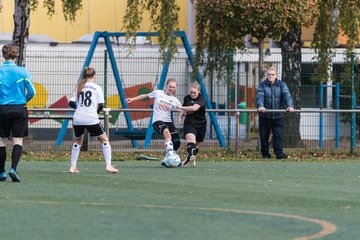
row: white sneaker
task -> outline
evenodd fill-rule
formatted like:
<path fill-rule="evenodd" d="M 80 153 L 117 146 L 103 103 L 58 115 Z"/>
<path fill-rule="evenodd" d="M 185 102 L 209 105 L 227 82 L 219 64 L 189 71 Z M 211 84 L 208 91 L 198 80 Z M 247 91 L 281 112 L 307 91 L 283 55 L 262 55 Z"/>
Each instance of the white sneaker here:
<path fill-rule="evenodd" d="M 196 157 L 195 155 L 190 155 L 192 156 L 189 156 L 180 164 L 184 167 L 189 167 L 187 166 L 196 167 L 196 161 L 195 163 Z"/>
<path fill-rule="evenodd" d="M 193 154 L 190 158 L 190 166 L 195 167 L 196 167 L 196 156 L 194 155 Z"/>
<path fill-rule="evenodd" d="M 78 167 L 72 166 L 71 166 L 69 170 L 69 173 L 74 173 L 72 174 L 80 173 L 78 169 L 76 168 Z"/>
<path fill-rule="evenodd" d="M 109 166 L 106 166 L 106 172 L 115 174 L 119 172 L 120 171 L 111 165 L 107 165 Z"/>
<path fill-rule="evenodd" d="M 190 166 L 195 167 L 196 167 L 196 156 L 194 155 L 193 154 L 190 158 L 190 164 L 189 162 Z"/>

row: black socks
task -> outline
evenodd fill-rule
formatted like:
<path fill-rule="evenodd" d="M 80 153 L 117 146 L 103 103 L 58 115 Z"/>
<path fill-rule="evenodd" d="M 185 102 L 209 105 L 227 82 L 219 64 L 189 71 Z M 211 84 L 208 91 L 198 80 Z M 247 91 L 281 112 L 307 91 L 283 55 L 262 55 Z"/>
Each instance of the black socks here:
<path fill-rule="evenodd" d="M 189 155 L 189 156 L 194 155 L 196 155 L 197 154 L 196 145 L 195 143 L 187 143 L 187 151 Z"/>
<path fill-rule="evenodd" d="M 12 156 L 12 160 L 11 169 L 12 167 L 15 171 L 20 159 L 22 152 L 22 146 L 17 144 L 13 146 L 12 154 L 11 158 Z"/>
<path fill-rule="evenodd" d="M 6 154 L 6 147 L 0 147 L 0 173 L 4 172 L 5 170 Z"/>

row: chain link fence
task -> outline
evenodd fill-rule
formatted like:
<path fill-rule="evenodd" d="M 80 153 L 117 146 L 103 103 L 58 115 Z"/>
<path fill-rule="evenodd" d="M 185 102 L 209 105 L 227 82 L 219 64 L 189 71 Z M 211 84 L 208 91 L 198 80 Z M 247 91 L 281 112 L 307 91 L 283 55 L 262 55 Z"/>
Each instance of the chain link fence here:
<path fill-rule="evenodd" d="M 357 64 L 353 65 L 354 73 L 347 72 L 343 52 L 336 53 L 333 58 L 333 63 L 329 69 L 329 78 L 322 79 L 316 68 L 315 54 L 307 48 L 302 53 L 300 71 L 300 81 L 296 86 L 291 82 L 286 82 L 293 94 L 297 90 L 296 112 L 288 114 L 284 117 L 290 119 L 285 127 L 284 140 L 286 150 L 303 151 L 323 150 L 330 151 L 353 152 L 357 150 L 358 127 L 356 94 L 358 90 L 357 82 Z M 69 151 L 74 139 L 71 123 L 72 110 L 68 108 L 68 101 L 75 87 L 88 52 L 88 45 L 78 45 L 73 44 L 60 46 L 28 45 L 26 65 L 31 74 L 36 85 L 37 96 L 27 104 L 30 111 L 29 137 L 25 141 L 25 148 L 32 151 Z M 129 131 L 125 120 L 123 107 L 119 95 L 119 87 L 123 90 L 126 97 L 147 93 L 158 87 L 163 65 L 163 61 L 158 48 L 154 46 L 140 47 L 129 53 L 124 45 L 113 45 L 116 63 L 122 82 L 122 86 L 117 85 L 104 46 L 100 44 L 97 48 L 90 64 L 97 70 L 96 82 L 103 87 L 109 116 L 102 116 L 103 123 L 108 129 L 113 151 L 122 152 L 163 152 L 163 140 L 158 134 L 154 133 L 149 147 L 144 147 L 144 138 L 149 125 L 152 106 L 152 101 L 141 101 L 131 106 L 134 111 L 129 112 L 135 132 Z M 258 122 L 255 106 L 256 89 L 263 73 L 259 69 L 257 49 L 235 54 L 231 63 L 232 68 L 223 79 L 230 79 L 231 81 L 220 80 L 214 75 L 202 75 L 205 86 L 212 105 L 213 110 L 226 145 L 222 147 L 213 125 L 208 115 L 208 128 L 205 141 L 202 148 L 217 151 L 224 149 L 233 154 L 245 151 L 257 151 L 259 147 Z M 183 48 L 179 48 L 179 52 L 175 54 L 169 66 L 167 78 L 173 77 L 177 79 L 177 88 L 176 95 L 181 102 L 188 91 L 188 87 L 192 80 L 192 67 Z M 270 49 L 264 57 L 264 67 L 274 66 L 279 70 L 278 78 L 282 80 L 284 68 L 280 49 Z M 87 142 L 87 151 L 99 151 L 101 147 L 95 139 L 88 137 Z M 288 140 L 294 132 L 300 132 L 296 144 Z M 132 141 L 138 141 L 138 147 L 134 149 Z M 291 114 L 298 116 L 298 120 L 291 119 Z M 178 126 L 179 132 L 182 138 L 182 128 Z M 292 121 L 300 121 L 293 126 Z M 175 120 L 178 112 L 174 112 Z M 298 130 L 292 127 L 298 125 Z M 185 150 L 184 144 L 180 147 Z"/>

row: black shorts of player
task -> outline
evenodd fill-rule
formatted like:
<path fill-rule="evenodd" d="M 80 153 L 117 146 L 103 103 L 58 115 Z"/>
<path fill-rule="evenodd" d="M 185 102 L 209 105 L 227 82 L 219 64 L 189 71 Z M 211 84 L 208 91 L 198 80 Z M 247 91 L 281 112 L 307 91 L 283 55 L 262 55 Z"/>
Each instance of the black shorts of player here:
<path fill-rule="evenodd" d="M 170 132 L 170 134 L 177 133 L 177 131 L 173 123 L 171 122 L 167 122 L 157 121 L 152 124 L 152 125 L 156 131 L 162 135 L 163 135 L 163 133 L 164 129 L 168 128 Z"/>
<path fill-rule="evenodd" d="M 188 121 L 185 120 L 183 130 L 184 138 L 185 140 L 186 135 L 190 133 L 194 134 L 196 137 L 196 142 L 203 142 L 205 137 L 206 131 L 206 120 L 204 123 L 197 125 L 193 124 L 192 122 Z"/>
<path fill-rule="evenodd" d="M 93 125 L 73 125 L 74 133 L 75 133 L 75 137 L 77 137 L 77 138 L 84 134 L 85 128 L 90 134 L 90 136 L 95 136 L 97 137 L 103 134 L 104 132 L 104 130 L 100 123 Z"/>
<path fill-rule="evenodd" d="M 0 106 L 0 137 L 3 138 L 9 138 L 10 136 L 18 138 L 22 138 L 28 136 L 28 113 L 27 109 L 25 105 L 4 105 Z"/>

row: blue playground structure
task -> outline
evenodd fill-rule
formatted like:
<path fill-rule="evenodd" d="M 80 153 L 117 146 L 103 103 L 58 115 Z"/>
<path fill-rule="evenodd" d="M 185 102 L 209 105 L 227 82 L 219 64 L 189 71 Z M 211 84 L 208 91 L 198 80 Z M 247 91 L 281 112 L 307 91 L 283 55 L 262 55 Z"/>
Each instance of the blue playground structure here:
<path fill-rule="evenodd" d="M 90 65 L 96 47 L 100 38 L 104 39 L 111 64 L 117 88 L 123 108 L 128 108 L 127 104 L 125 100 L 125 96 L 122 81 L 120 77 L 110 39 L 110 37 L 126 37 L 126 32 L 95 32 L 94 36 L 92 41 L 86 58 L 83 67 L 84 68 Z M 194 67 L 193 56 L 189 42 L 184 31 L 178 31 L 172 33 L 171 37 L 180 37 L 187 54 L 188 59 L 192 67 Z M 219 143 L 222 148 L 225 148 L 225 142 L 214 112 L 209 112 L 210 119 L 216 133 Z M 158 89 L 163 89 L 165 84 L 170 62 L 170 56 L 169 52 L 166 52 L 166 56 L 161 75 L 158 85 Z M 212 105 L 201 76 L 199 70 L 196 75 L 196 79 L 201 86 L 201 91 L 206 99 L 206 105 L 208 109 L 213 109 Z M 153 131 L 152 123 L 152 114 L 147 128 L 143 148 L 149 148 L 154 129 Z M 61 145 L 67 129 L 69 121 L 67 118 L 63 123 L 56 140 L 56 147 Z M 136 132 L 139 130 L 134 130 L 129 112 L 124 112 L 128 131 L 130 134 L 134 135 L 145 134 L 142 132 Z M 139 32 L 135 34 L 137 36 L 148 37 L 146 36 L 156 37 L 160 36 L 158 32 Z M 137 148 L 138 144 L 136 139 L 131 139 L 133 148 Z"/>
<path fill-rule="evenodd" d="M 335 85 L 325 85 L 322 83 L 320 83 L 320 109 L 323 109 L 324 105 L 324 90 L 327 88 L 335 88 L 335 109 L 340 109 L 340 98 L 351 98 L 351 102 L 352 104 L 351 108 L 356 110 L 356 94 L 354 93 L 351 95 L 340 95 L 340 85 L 339 83 L 335 83 Z M 339 112 L 338 112 L 336 113 L 335 114 L 335 147 L 339 149 L 340 143 L 340 121 Z M 352 131 L 351 136 L 351 149 L 355 148 L 356 144 L 356 133 L 354 132 L 356 129 L 356 113 L 352 113 L 351 127 Z M 324 113 L 320 112 L 319 125 L 319 146 L 322 150 L 324 146 L 323 141 L 324 119 L 323 114 Z"/>

